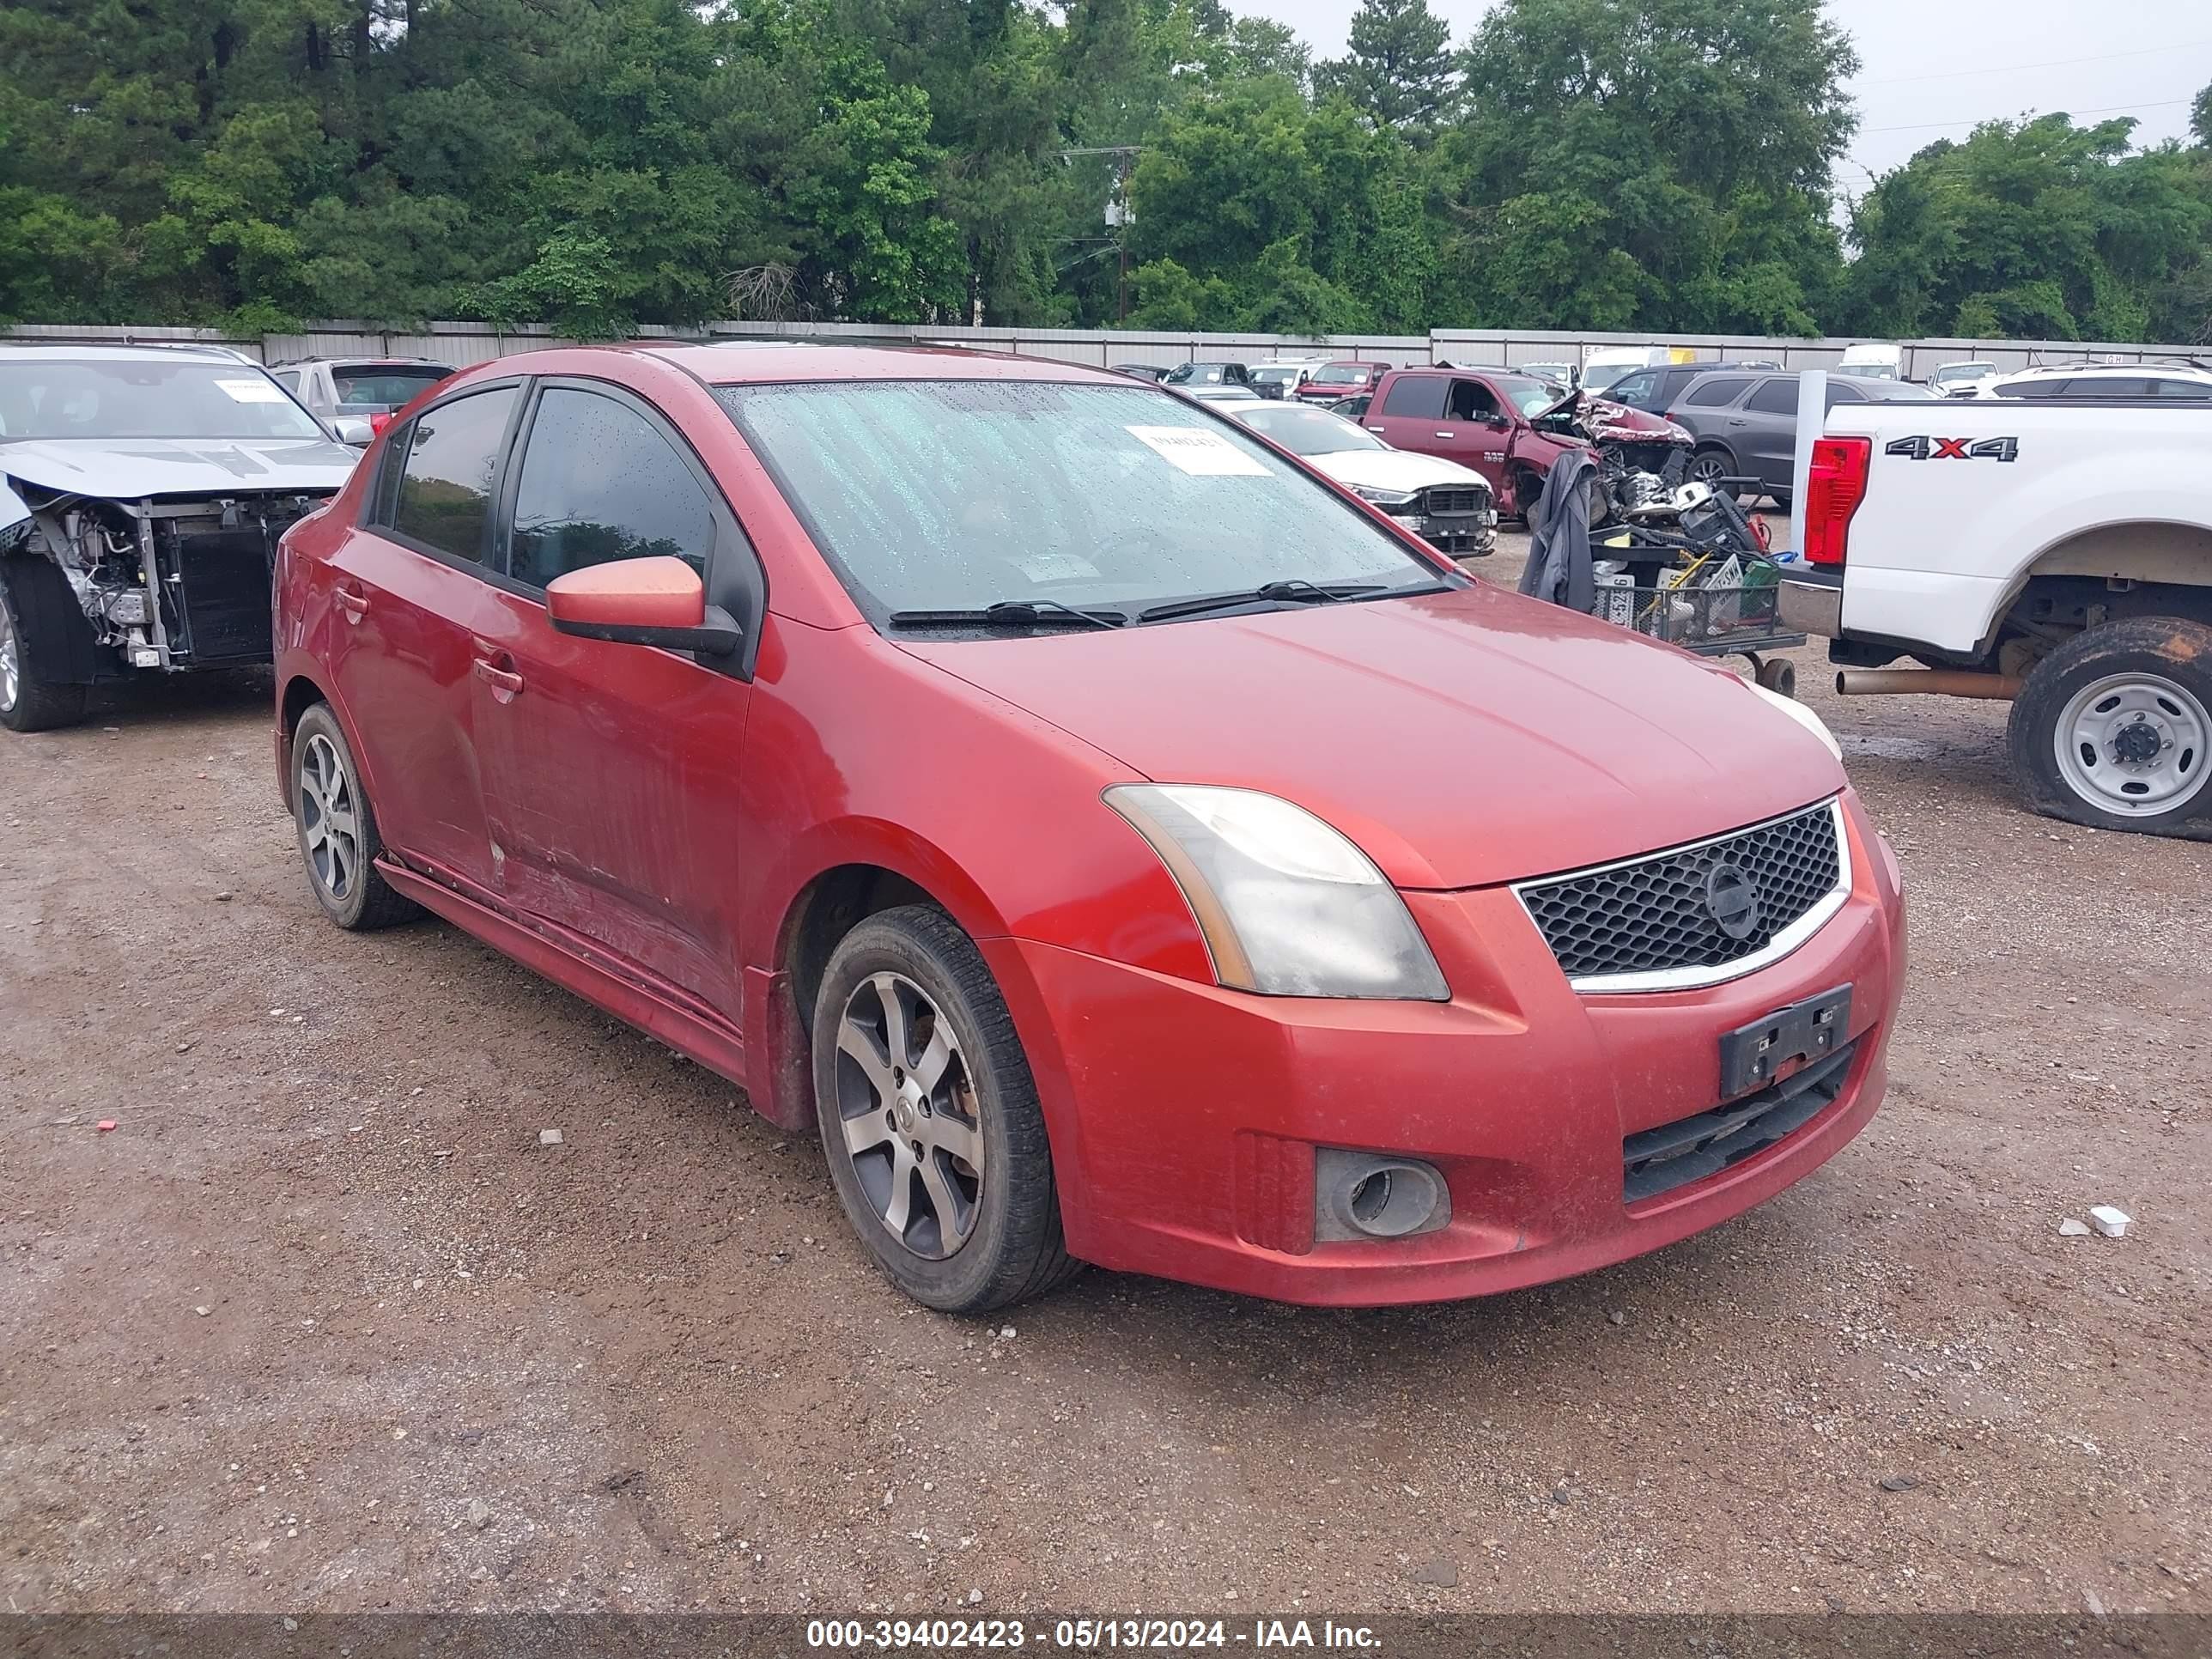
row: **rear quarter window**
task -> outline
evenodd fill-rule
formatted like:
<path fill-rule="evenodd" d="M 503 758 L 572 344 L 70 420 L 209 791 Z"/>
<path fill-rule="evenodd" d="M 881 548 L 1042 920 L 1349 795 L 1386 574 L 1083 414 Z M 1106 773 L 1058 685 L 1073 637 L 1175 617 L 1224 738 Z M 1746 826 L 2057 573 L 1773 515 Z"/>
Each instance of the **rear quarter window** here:
<path fill-rule="evenodd" d="M 1392 384 L 1379 412 L 1382 416 L 1420 419 L 1442 419 L 1450 382 L 1444 375 L 1431 375 L 1401 377 Z"/>

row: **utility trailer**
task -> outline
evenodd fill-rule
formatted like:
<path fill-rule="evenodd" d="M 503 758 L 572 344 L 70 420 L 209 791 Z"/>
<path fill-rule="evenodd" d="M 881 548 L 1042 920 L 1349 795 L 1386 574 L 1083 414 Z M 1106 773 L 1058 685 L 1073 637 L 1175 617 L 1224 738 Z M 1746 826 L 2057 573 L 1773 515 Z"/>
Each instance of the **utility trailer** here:
<path fill-rule="evenodd" d="M 64 726 L 82 719 L 91 687 L 138 673 L 167 673 L 254 665 L 271 659 L 270 574 L 277 538 L 342 486 L 357 456 L 255 364 L 219 347 L 0 348 L 0 724 L 21 732 Z"/>

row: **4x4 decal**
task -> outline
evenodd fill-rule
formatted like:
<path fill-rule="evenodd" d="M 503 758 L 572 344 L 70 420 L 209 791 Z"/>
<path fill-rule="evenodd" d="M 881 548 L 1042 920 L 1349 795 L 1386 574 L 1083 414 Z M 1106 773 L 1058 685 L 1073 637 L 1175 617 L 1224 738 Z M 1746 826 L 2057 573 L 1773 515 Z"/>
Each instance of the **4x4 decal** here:
<path fill-rule="evenodd" d="M 2015 436 L 1977 440 L 1912 435 L 1890 441 L 1884 453 L 1916 460 L 1989 459 L 2007 464 L 2017 460 L 2020 442 Z"/>

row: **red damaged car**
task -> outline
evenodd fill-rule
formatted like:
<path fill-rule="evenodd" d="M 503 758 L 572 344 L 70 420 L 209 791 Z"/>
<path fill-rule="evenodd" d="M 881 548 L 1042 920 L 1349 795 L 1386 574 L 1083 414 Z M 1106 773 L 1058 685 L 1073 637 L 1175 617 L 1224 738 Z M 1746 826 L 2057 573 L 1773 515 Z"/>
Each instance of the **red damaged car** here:
<path fill-rule="evenodd" d="M 467 369 L 402 413 L 331 503 L 284 537 L 276 568 L 277 757 L 315 900 L 341 927 L 375 927 L 428 909 L 733 1080 L 779 1125 L 816 1128 L 854 1234 L 900 1286 L 933 1308 L 981 1310 L 1046 1289 L 1085 1261 L 1296 1301 L 1362 1304 L 1470 1296 L 1578 1273 L 1683 1237 L 1775 1194 L 1844 1146 L 1876 1109 L 1905 962 L 1899 876 L 1815 717 L 1688 654 L 1474 581 L 1394 522 L 1243 427 L 1170 392 L 1048 361 L 866 349 L 731 346 L 538 352 Z"/>

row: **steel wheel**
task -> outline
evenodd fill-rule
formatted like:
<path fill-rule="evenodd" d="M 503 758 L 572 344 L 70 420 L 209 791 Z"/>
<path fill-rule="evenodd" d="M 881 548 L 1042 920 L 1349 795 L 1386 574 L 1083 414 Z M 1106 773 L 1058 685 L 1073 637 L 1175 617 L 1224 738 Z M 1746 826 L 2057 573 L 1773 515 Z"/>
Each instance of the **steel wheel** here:
<path fill-rule="evenodd" d="M 333 901 L 342 905 L 353 896 L 362 871 L 360 823 L 352 782 L 343 757 L 329 738 L 318 732 L 308 738 L 300 774 L 298 805 L 303 844 L 315 879 Z"/>
<path fill-rule="evenodd" d="M 2062 779 L 2084 803 L 2118 817 L 2149 817 L 2182 808 L 2203 790 L 2208 773 L 2208 739 L 2212 739 L 2212 718 L 2195 695 L 2174 682 L 2142 672 L 2125 672 L 2100 678 L 2078 690 L 2063 708 L 2055 727 L 2056 757 Z"/>
<path fill-rule="evenodd" d="M 875 972 L 853 991 L 838 1018 L 835 1087 L 843 1148 L 863 1194 L 881 1224 L 908 1250 L 926 1260 L 945 1260 L 967 1243 L 976 1225 L 985 1172 L 984 1144 L 975 1090 L 956 1032 L 921 986 L 902 974 Z"/>
<path fill-rule="evenodd" d="M 21 673 L 20 648 L 12 616 L 7 605 L 0 601 L 0 712 L 13 711 L 21 694 Z"/>

